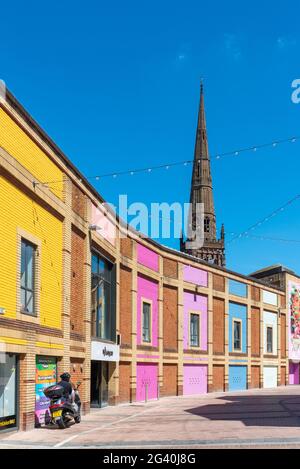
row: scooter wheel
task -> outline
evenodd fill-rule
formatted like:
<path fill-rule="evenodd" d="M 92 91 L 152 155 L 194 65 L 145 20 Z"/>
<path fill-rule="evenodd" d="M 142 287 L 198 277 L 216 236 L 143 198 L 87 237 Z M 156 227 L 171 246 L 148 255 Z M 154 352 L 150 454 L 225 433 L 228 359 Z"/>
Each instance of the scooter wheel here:
<path fill-rule="evenodd" d="M 74 418 L 76 424 L 79 424 L 81 421 L 81 416 L 80 415 Z"/>
<path fill-rule="evenodd" d="M 57 422 L 58 427 L 61 429 L 65 429 L 66 427 L 66 423 L 63 418 L 64 417 L 60 418 Z"/>

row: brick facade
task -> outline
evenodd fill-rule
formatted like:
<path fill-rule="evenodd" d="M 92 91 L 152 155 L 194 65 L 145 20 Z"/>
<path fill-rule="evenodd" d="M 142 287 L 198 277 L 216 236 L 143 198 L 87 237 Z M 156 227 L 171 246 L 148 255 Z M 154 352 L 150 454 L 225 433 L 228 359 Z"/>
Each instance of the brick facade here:
<path fill-rule="evenodd" d="M 260 367 L 258 366 L 252 366 L 251 369 L 251 388 L 253 388 L 255 389 L 260 387 Z"/>
<path fill-rule="evenodd" d="M 215 298 L 213 300 L 213 354 L 224 354 L 225 346 L 225 304 L 224 300 Z"/>
<path fill-rule="evenodd" d="M 85 250 L 85 239 L 81 232 L 74 227 L 72 227 L 71 250 L 71 301 L 70 320 L 71 332 L 76 333 L 83 334 L 84 322 L 83 324 L 84 315 L 83 315 L 85 303 L 84 286 L 84 272 Z"/>
<path fill-rule="evenodd" d="M 161 395 L 162 397 L 167 396 L 176 396 L 177 394 L 177 365 L 175 364 L 164 364 L 163 367 L 163 386 L 161 389 Z"/>
<path fill-rule="evenodd" d="M 124 266 L 121 266 L 120 271 L 120 310 L 123 312 L 120 316 L 120 326 L 121 340 L 122 346 L 131 347 L 132 321 L 132 273 L 129 269 Z"/>
<path fill-rule="evenodd" d="M 260 354 L 260 312 L 259 308 L 252 307 L 251 310 L 251 353 L 253 357 L 261 355 Z"/>
<path fill-rule="evenodd" d="M 163 306 L 163 328 L 164 332 L 163 339 L 163 346 L 165 351 L 177 351 L 178 320 L 178 313 L 177 308 L 178 300 L 177 289 L 175 288 L 164 286 L 163 291 L 163 299 L 164 297 Z"/>
<path fill-rule="evenodd" d="M 213 382 L 211 391 L 214 392 L 223 392 L 225 389 L 225 369 L 224 365 L 213 365 Z"/>

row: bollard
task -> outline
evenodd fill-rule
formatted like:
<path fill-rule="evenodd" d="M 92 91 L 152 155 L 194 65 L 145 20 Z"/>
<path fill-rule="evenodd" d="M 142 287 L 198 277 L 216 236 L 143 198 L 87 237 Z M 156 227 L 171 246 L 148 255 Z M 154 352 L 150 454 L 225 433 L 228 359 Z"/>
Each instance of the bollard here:
<path fill-rule="evenodd" d="M 148 385 L 146 382 L 145 387 L 145 403 L 147 403 L 148 399 Z"/>

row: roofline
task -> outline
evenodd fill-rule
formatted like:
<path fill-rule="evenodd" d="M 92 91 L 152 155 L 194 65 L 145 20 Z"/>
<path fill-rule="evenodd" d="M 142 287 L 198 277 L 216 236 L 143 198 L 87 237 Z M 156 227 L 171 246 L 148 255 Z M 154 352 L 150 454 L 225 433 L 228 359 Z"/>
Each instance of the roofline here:
<path fill-rule="evenodd" d="M 11 107 L 15 110 L 38 135 L 54 152 L 81 181 L 96 198 L 101 200 L 101 204 L 105 202 L 104 198 L 78 169 L 58 146 L 27 111 L 8 88 L 6 88 L 6 100 Z M 143 237 L 141 233 L 137 231 L 120 218 L 118 214 L 114 213 L 115 218 L 121 226 L 126 227 L 128 231 L 134 234 L 139 238 L 146 240 L 148 243 L 161 250 L 187 260 L 190 260 L 198 264 L 227 273 L 245 280 L 249 280 L 262 285 L 280 291 L 284 291 L 284 289 L 272 286 L 265 282 L 249 275 L 249 276 L 235 272 L 215 264 L 212 264 L 196 257 L 168 247 L 161 244 L 148 237 Z"/>

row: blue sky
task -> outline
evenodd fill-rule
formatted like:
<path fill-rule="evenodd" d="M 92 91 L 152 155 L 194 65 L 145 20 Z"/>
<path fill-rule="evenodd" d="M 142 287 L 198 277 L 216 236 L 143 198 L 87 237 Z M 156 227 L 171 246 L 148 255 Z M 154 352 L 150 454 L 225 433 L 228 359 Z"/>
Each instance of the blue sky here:
<path fill-rule="evenodd" d="M 1 7 L 0 54 L 1 59 L 0 76 L 19 100 L 86 176 L 189 159 L 193 157 L 199 94 L 199 81 L 202 75 L 205 79 L 205 96 L 210 152 L 214 154 L 299 135 L 300 106 L 291 102 L 292 81 L 300 77 L 299 3 L 291 0 L 285 5 L 267 1 L 237 2 L 167 1 L 120 1 L 108 2 L 87 0 L 84 4 L 76 1 L 54 2 L 4 2 Z M 211 162 L 212 167 L 218 227 L 224 222 L 227 233 L 242 231 L 300 192 L 299 158 L 300 142 Z M 187 166 L 132 177 L 128 176 L 95 182 L 95 186 L 108 201 L 116 203 L 119 194 L 128 194 L 129 202 L 188 202 L 191 168 Z M 227 245 L 227 267 L 247 274 L 263 266 L 281 262 L 300 273 L 300 244 L 248 238 Z M 300 200 L 283 212 L 253 231 L 253 235 L 300 240 Z M 178 240 L 162 241 L 172 247 L 178 247 Z"/>

